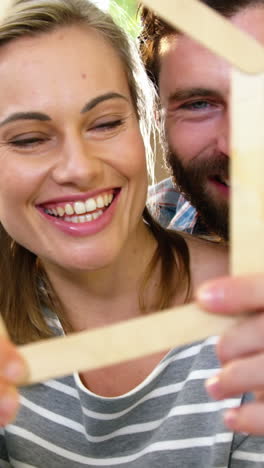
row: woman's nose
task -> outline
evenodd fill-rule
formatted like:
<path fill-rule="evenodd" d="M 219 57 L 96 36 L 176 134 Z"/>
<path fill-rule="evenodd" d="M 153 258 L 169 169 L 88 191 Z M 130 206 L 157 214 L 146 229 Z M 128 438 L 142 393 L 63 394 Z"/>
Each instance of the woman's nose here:
<path fill-rule="evenodd" d="M 63 149 L 53 170 L 53 178 L 56 183 L 66 185 L 64 184 L 73 185 L 82 188 L 86 188 L 98 179 L 102 173 L 102 162 L 98 156 L 96 150 L 89 145 L 85 140 L 80 139 L 69 144 L 65 144 Z"/>

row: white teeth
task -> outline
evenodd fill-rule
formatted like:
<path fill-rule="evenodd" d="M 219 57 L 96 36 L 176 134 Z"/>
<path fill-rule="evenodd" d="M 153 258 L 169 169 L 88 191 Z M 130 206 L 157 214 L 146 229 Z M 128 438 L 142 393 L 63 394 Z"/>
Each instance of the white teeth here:
<path fill-rule="evenodd" d="M 228 178 L 223 177 L 219 176 L 218 178 L 218 182 L 219 180 L 220 182 L 228 187 L 230 187 L 230 182 Z"/>
<path fill-rule="evenodd" d="M 91 199 L 86 200 L 85 205 L 86 207 L 86 211 L 89 212 L 95 211 L 97 207 L 96 202 L 93 198 L 89 198 Z"/>
<path fill-rule="evenodd" d="M 65 216 L 64 219 L 65 222 L 74 223 L 74 224 L 81 223 L 90 222 L 97 219 L 102 215 L 103 215 L 103 211 L 102 210 L 98 210 L 97 212 L 91 214 L 80 216 Z"/>
<path fill-rule="evenodd" d="M 103 212 L 104 211 L 100 210 L 96 212 L 91 215 L 93 218 L 93 220 L 95 220 L 99 218 L 103 213 Z"/>
<path fill-rule="evenodd" d="M 104 194 L 103 199 L 104 197 L 104 205 L 107 206 L 108 206 L 109 202 L 108 201 L 108 194 Z"/>
<path fill-rule="evenodd" d="M 96 200 L 97 209 L 98 208 L 103 208 L 104 206 L 104 200 L 102 196 L 98 196 Z"/>
<path fill-rule="evenodd" d="M 63 208 L 62 207 L 58 207 L 57 210 L 59 216 L 62 217 L 64 216 L 65 212 Z"/>
<path fill-rule="evenodd" d="M 92 214 L 93 219 L 95 220 L 99 218 L 103 213 L 103 211 L 101 210 L 98 211 Z"/>
<path fill-rule="evenodd" d="M 75 213 L 79 215 L 79 214 L 83 214 L 86 213 L 86 208 L 85 203 L 81 202 L 75 202 L 74 205 L 74 209 Z"/>
<path fill-rule="evenodd" d="M 69 215 L 69 216 L 74 214 L 74 212 L 73 208 L 70 204 L 66 204 L 65 209 L 66 214 Z"/>
<path fill-rule="evenodd" d="M 45 209 L 45 212 L 50 215 L 52 215 L 63 218 L 67 222 L 71 222 L 75 223 L 82 222 L 89 222 L 97 218 L 103 214 L 103 211 L 98 209 L 106 207 L 113 201 L 114 195 L 105 193 L 105 194 L 100 195 L 96 198 L 90 198 L 85 201 L 78 201 L 72 204 L 68 202 L 64 207 L 60 206 L 56 208 L 49 208 Z M 71 216 L 73 215 L 85 215 L 83 216 Z M 88 214 L 85 213 L 92 213 Z"/>

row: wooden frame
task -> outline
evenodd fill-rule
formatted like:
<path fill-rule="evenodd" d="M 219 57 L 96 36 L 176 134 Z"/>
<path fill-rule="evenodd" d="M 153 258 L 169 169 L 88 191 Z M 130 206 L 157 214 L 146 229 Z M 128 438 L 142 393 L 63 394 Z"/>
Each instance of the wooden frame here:
<path fill-rule="evenodd" d="M 144 0 L 147 7 L 155 9 L 157 13 L 174 26 L 227 60 L 234 68 L 232 75 L 232 167 L 232 221 L 231 226 L 232 236 L 231 271 L 237 274 L 259 272 L 263 270 L 264 250 L 264 197 L 262 192 L 264 168 L 264 133 L 262 127 L 264 120 L 264 48 L 253 39 L 235 27 L 228 21 L 197 0 Z M 52 339 L 19 347 L 28 364 L 30 372 L 27 384 L 61 376 L 71 372 L 92 369 L 132 359 L 177 345 L 197 340 L 213 334 L 220 334 L 233 320 L 207 315 L 194 304 L 191 304 L 103 328 Z M 10 0 L 1 0 L 0 21 L 4 10 Z M 5 333 L 4 323 L 1 334 Z"/>

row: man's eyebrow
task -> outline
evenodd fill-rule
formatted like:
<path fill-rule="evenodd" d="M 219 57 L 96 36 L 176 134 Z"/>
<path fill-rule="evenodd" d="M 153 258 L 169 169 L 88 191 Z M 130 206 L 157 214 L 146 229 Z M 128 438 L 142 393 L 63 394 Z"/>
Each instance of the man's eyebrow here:
<path fill-rule="evenodd" d="M 127 98 L 123 95 L 118 93 L 113 92 L 107 93 L 94 98 L 87 103 L 85 105 L 81 111 L 82 114 L 91 110 L 99 104 L 105 101 L 113 99 L 122 99 L 128 102 L 129 102 Z"/>
<path fill-rule="evenodd" d="M 178 89 L 174 91 L 174 92 L 170 94 L 169 98 L 169 102 L 178 101 L 183 101 L 188 99 L 197 98 L 205 98 L 207 97 L 223 99 L 222 95 L 217 90 L 197 87 L 198 88 Z"/>
<path fill-rule="evenodd" d="M 7 118 L 0 122 L 0 127 L 8 123 L 20 120 L 32 120 L 45 121 L 49 121 L 52 119 L 47 115 L 42 113 L 31 111 L 27 112 L 20 112 L 14 113 L 8 116 Z"/>

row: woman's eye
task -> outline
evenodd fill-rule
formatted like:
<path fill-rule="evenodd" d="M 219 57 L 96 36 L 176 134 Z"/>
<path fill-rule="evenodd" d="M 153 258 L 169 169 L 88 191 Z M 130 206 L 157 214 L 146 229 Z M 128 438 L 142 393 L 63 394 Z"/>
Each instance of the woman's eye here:
<path fill-rule="evenodd" d="M 27 137 L 23 138 L 16 138 L 9 141 L 9 143 L 10 145 L 23 148 L 24 147 L 30 147 L 45 143 L 47 140 L 47 138 L 35 137 Z"/>
<path fill-rule="evenodd" d="M 100 130 L 105 131 L 113 129 L 118 127 L 122 125 L 124 121 L 123 119 L 118 119 L 118 120 L 103 122 L 99 124 L 97 124 L 91 129 L 94 130 Z"/>

